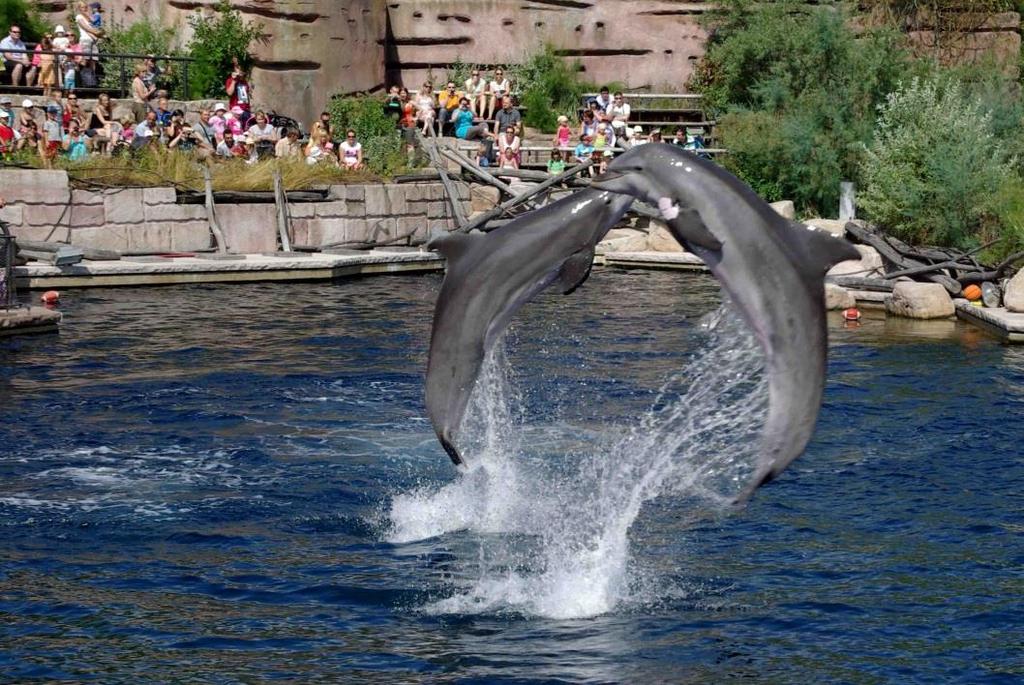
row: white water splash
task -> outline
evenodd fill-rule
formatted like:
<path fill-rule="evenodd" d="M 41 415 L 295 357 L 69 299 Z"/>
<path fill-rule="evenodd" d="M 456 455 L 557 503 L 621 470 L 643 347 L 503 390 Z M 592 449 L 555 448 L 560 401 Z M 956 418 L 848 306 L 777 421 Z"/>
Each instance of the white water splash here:
<path fill-rule="evenodd" d="M 587 617 L 609 612 L 639 589 L 630 574 L 629 531 L 644 503 L 658 496 L 696 498 L 719 511 L 741 491 L 754 470 L 755 450 L 768 405 L 760 349 L 740 319 L 724 306 L 705 319 L 699 352 L 664 386 L 652 409 L 624 434 L 613 429 L 587 443 L 585 454 L 579 454 L 578 434 L 553 439 L 549 433 L 539 445 L 521 446 L 516 438 L 524 432 L 511 418 L 516 401 L 501 351 L 487 360 L 462 433 L 479 437 L 462 449 L 474 466 L 454 482 L 439 488 L 426 488 L 396 497 L 390 509 L 391 543 L 406 543 L 465 529 L 481 536 L 477 566 L 455 580 L 455 594 L 423 608 L 432 613 L 516 612 L 553 618 Z"/>

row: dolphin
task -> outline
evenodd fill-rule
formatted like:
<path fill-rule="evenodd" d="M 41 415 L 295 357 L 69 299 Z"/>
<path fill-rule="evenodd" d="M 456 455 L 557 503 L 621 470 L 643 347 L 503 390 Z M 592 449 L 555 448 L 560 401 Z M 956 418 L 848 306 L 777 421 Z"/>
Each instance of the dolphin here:
<path fill-rule="evenodd" d="M 446 274 L 435 306 L 426 382 L 426 403 L 428 414 L 442 446 L 456 465 L 465 463 L 454 442 L 486 353 L 506 329 L 515 312 L 534 295 L 557 280 L 563 294 L 570 294 L 586 280 L 592 267 L 595 246 L 622 217 L 634 200 L 630 196 L 587 189 L 530 212 L 489 233 L 448 233 L 432 239 L 427 245 L 446 257 Z"/>
<path fill-rule="evenodd" d="M 736 501 L 745 502 L 758 487 L 774 479 L 804 450 L 814 431 L 825 384 L 827 341 L 824 295 L 824 273 L 837 262 L 860 258 L 852 244 L 823 231 L 803 227 L 780 216 L 748 186 L 717 165 L 673 145 L 650 143 L 632 148 L 610 163 L 605 174 L 596 178 L 591 187 L 630 195 L 658 207 L 669 230 L 684 247 L 701 257 L 734 302 L 764 350 L 769 391 L 769 413 L 761 433 L 760 451 L 752 480 Z"/>

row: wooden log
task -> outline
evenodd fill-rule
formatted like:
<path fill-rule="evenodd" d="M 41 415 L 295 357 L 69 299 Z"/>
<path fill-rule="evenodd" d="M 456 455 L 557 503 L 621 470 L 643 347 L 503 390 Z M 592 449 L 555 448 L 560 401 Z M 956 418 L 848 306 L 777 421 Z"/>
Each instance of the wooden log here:
<path fill-rule="evenodd" d="M 203 167 L 205 191 L 205 206 L 210 229 L 214 236 L 218 251 L 218 253 L 223 254 L 227 253 L 228 247 L 216 214 L 211 172 L 208 166 L 204 164 Z"/>
<path fill-rule="evenodd" d="M 826 278 L 826 282 L 831 282 L 842 287 L 860 290 L 887 292 L 891 292 L 895 286 L 896 280 L 866 278 L 849 276 L 835 276 Z"/>
<path fill-rule="evenodd" d="M 544 181 L 538 185 L 506 201 L 455 230 L 466 232 L 480 227 L 510 209 L 523 203 L 564 180 L 582 172 L 591 166 L 592 162 L 588 160 Z"/>
<path fill-rule="evenodd" d="M 441 161 L 437 149 L 435 141 L 423 141 L 424 148 L 425 147 L 433 165 L 438 170 L 441 181 L 447 195 L 458 227 L 460 227 L 466 224 L 466 218 L 463 213 L 460 201 L 448 175 L 447 171 Z"/>
<path fill-rule="evenodd" d="M 854 222 L 849 222 L 844 226 L 848 232 L 860 241 L 875 248 L 887 264 L 888 269 L 906 270 L 927 265 L 917 260 L 906 258 L 881 235 L 862 227 Z M 960 293 L 962 289 L 960 282 L 948 275 L 935 273 L 921 273 L 920 277 L 931 282 L 941 283 L 952 296 Z"/>

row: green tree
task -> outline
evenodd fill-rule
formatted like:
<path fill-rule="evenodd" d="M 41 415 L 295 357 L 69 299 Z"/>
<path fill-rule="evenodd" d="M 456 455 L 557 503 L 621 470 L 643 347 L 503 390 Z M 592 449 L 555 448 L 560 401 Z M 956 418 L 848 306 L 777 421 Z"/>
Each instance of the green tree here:
<path fill-rule="evenodd" d="M 245 21 L 239 11 L 233 8 L 227 0 L 222 0 L 215 8 L 212 17 L 197 13 L 188 18 L 194 34 L 188 46 L 188 53 L 195 61 L 191 67 L 190 86 L 194 97 L 215 98 L 224 96 L 224 84 L 233 69 L 233 59 L 237 59 L 246 72 L 252 68 L 253 58 L 249 48 L 255 43 L 264 39 L 263 25 Z"/>
<path fill-rule="evenodd" d="M 899 237 L 911 242 L 968 248 L 977 244 L 984 225 L 1003 206 L 1007 217 L 1020 215 L 1019 202 L 1004 184 L 1015 175 L 1008 154 L 994 133 L 992 112 L 986 109 L 979 98 L 968 96 L 960 81 L 933 77 L 926 80 L 913 79 L 906 87 L 891 94 L 881 107 L 875 139 L 862 163 L 863 187 L 858 196 L 858 204 L 871 218 Z"/>
<path fill-rule="evenodd" d="M 25 0 L 0 0 L 0 36 L 6 37 L 10 26 L 16 24 L 22 29 L 21 39 L 27 43 L 37 43 L 47 29 L 42 20 L 34 3 L 30 3 Z"/>

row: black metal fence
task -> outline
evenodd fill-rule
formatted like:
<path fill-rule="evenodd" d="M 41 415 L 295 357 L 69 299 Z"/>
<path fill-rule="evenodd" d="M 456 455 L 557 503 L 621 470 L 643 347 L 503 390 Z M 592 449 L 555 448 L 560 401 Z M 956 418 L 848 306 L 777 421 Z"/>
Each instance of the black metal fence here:
<path fill-rule="evenodd" d="M 57 83 L 52 86 L 56 92 L 64 90 L 64 75 L 69 63 L 76 65 L 76 71 L 80 74 L 87 69 L 94 69 L 95 84 L 85 85 L 76 80 L 75 90 L 95 93 L 106 92 L 113 97 L 122 98 L 130 97 L 132 84 L 135 74 L 135 66 L 151 57 L 161 72 L 154 86 L 167 91 L 172 99 L 190 100 L 190 64 L 196 60 L 187 57 L 165 56 L 105 52 L 91 53 L 28 49 L 22 50 L 7 49 L 2 53 L 25 54 L 31 59 L 35 56 L 53 56 L 57 71 Z M 43 86 L 36 83 L 30 86 L 12 84 L 12 72 L 0 69 L 0 91 L 34 93 L 42 92 Z M 37 81 L 40 68 L 29 66 L 24 67 L 22 77 L 34 68 Z"/>
<path fill-rule="evenodd" d="M 16 306 L 17 302 L 13 270 L 15 247 L 14 237 L 10 233 L 5 223 L 0 220 L 0 308 L 9 309 Z"/>

